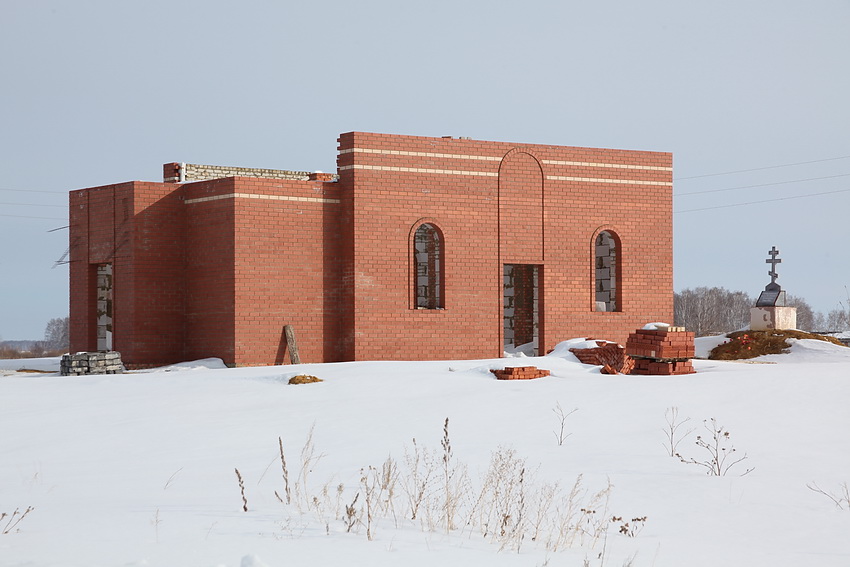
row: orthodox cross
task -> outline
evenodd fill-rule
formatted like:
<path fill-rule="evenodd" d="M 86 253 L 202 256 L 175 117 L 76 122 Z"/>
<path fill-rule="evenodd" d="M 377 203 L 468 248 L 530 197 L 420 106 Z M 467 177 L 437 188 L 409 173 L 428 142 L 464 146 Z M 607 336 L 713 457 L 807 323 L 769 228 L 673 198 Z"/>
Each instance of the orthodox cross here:
<path fill-rule="evenodd" d="M 776 270 L 776 264 L 780 263 L 783 261 L 777 258 L 779 251 L 773 246 L 771 250 L 767 253 L 772 257 L 766 260 L 766 263 L 771 264 L 771 269 L 768 273 L 769 276 L 771 276 L 771 284 L 775 284 L 778 277 Z"/>

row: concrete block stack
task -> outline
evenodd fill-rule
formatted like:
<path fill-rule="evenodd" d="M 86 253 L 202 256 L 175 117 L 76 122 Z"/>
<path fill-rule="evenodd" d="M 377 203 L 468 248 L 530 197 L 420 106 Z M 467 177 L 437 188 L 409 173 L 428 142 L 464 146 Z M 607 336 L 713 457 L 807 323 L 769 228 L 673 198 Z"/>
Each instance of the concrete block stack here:
<path fill-rule="evenodd" d="M 495 369 L 491 369 L 491 372 L 500 380 L 522 380 L 533 379 L 548 376 L 550 375 L 550 370 L 540 369 L 534 366 L 525 366 L 523 367 L 509 367 L 501 370 Z"/>
<path fill-rule="evenodd" d="M 100 351 L 98 352 L 81 352 L 74 354 L 67 354 L 63 355 L 60 364 L 60 373 L 64 376 L 72 376 L 94 374 L 110 374 L 123 373 L 124 369 L 119 352 L 111 351 Z"/>
<path fill-rule="evenodd" d="M 626 344 L 626 353 L 633 358 L 635 363 L 630 374 L 645 375 L 675 375 L 695 373 L 691 360 L 695 356 L 694 333 L 685 331 L 684 327 L 658 327 L 654 329 L 640 329 L 630 335 Z"/>

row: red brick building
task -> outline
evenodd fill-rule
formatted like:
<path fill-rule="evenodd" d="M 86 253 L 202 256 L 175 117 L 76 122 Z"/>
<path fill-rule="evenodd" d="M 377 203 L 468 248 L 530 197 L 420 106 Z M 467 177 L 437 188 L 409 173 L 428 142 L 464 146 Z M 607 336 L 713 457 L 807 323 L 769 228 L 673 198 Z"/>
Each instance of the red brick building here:
<path fill-rule="evenodd" d="M 304 362 L 374 359 L 452 359 L 500 356 L 505 345 L 535 342 L 542 353 L 568 337 L 594 336 L 624 343 L 629 333 L 649 321 L 672 320 L 672 155 L 667 153 L 489 142 L 460 138 L 431 138 L 354 132 L 340 135 L 336 174 L 165 164 L 164 182 L 128 182 L 73 191 L 70 195 L 71 293 L 71 351 L 115 349 L 129 366 L 154 365 L 213 356 L 235 365 L 283 363 L 286 352 L 283 325 L 293 326 Z"/>

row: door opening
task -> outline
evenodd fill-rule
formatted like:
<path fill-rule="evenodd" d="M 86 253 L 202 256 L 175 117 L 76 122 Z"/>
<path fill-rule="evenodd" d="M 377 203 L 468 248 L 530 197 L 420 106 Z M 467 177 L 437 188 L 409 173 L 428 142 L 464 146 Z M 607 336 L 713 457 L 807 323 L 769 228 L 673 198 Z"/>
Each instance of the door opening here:
<path fill-rule="evenodd" d="M 517 353 L 521 352 L 528 356 L 539 356 L 539 284 L 540 266 L 528 264 L 504 264 L 503 269 L 503 321 L 504 351 L 510 353 Z"/>
<path fill-rule="evenodd" d="M 97 277 L 96 281 L 97 291 L 96 317 L 97 351 L 111 351 L 113 347 L 112 339 L 113 337 L 113 304 L 112 263 L 105 263 L 97 266 Z"/>

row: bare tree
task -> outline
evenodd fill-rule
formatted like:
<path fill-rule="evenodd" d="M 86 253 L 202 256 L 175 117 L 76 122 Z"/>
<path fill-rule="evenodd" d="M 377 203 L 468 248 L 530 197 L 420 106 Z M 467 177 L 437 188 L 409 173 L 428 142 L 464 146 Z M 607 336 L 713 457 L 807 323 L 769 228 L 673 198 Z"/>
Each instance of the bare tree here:
<path fill-rule="evenodd" d="M 756 304 L 754 298 L 741 291 L 731 291 L 721 287 L 700 287 L 693 289 L 685 289 L 674 295 L 674 325 L 685 327 L 699 336 L 722 334 L 748 328 L 750 323 L 750 308 Z M 841 308 L 833 310 L 826 316 L 813 310 L 805 298 L 788 294 L 786 299 L 787 305 L 797 309 L 797 328 L 804 331 L 829 330 L 850 330 L 850 309 L 846 309 L 844 303 L 840 303 Z"/>
<path fill-rule="evenodd" d="M 816 315 L 812 308 L 804 298 L 788 294 L 786 298 L 787 305 L 791 307 L 796 307 L 796 326 L 798 330 L 809 331 L 817 330 L 818 324 Z"/>
<path fill-rule="evenodd" d="M 841 308 L 837 308 L 830 311 L 826 317 L 826 324 L 827 330 L 834 331 L 845 331 L 850 330 L 850 309 L 845 309 L 842 303 Z"/>
<path fill-rule="evenodd" d="M 813 318 L 812 327 L 812 331 L 821 332 L 828 330 L 827 317 L 821 312 L 815 312 Z"/>
<path fill-rule="evenodd" d="M 50 350 L 58 350 L 67 349 L 70 343 L 69 338 L 69 327 L 70 317 L 54 318 L 47 323 L 45 331 L 43 344 L 45 349 Z"/>
<path fill-rule="evenodd" d="M 698 336 L 726 333 L 749 327 L 749 310 L 754 304 L 754 299 L 743 291 L 731 291 L 721 287 L 699 287 L 694 289 L 686 289 L 674 295 L 674 325 L 683 326 Z"/>

